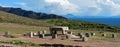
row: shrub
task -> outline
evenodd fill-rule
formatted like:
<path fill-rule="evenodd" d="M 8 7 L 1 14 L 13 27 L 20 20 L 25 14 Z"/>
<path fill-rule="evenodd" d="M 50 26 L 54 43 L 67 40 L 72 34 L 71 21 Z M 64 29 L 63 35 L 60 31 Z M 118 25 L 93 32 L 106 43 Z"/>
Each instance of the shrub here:
<path fill-rule="evenodd" d="M 8 35 L 5 37 L 12 38 L 18 38 L 18 35 Z"/>

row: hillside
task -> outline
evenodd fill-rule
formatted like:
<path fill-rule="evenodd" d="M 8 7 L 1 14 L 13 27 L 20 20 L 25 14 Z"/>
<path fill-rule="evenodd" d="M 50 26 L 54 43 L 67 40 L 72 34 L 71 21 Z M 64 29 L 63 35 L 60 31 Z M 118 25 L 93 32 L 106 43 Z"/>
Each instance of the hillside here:
<path fill-rule="evenodd" d="M 26 25 L 39 26 L 48 26 L 50 25 L 44 22 L 44 21 L 32 19 L 20 16 L 8 13 L 1 11 L 0 12 L 0 22 L 3 23 L 13 23 Z"/>
<path fill-rule="evenodd" d="M 30 18 L 37 19 L 68 19 L 66 18 L 58 15 L 52 14 L 40 13 L 38 13 L 31 11 L 24 10 L 20 8 L 16 8 L 8 7 L 1 7 L 0 5 L 0 11 L 3 11 L 9 13 L 16 14 L 16 15 Z"/>
<path fill-rule="evenodd" d="M 57 26 L 67 26 L 71 28 L 69 29 L 80 30 L 85 30 L 98 31 L 105 31 L 118 32 L 120 31 L 120 27 L 111 26 L 103 24 L 89 22 L 83 21 L 79 21 L 64 19 L 50 19 L 40 20 L 32 19 L 20 16 L 19 16 L 12 14 L 1 11 L 0 12 L 1 16 L 0 14 L 0 22 L 3 23 L 11 23 L 20 24 L 34 26 L 38 26 L 45 27 L 54 26 L 52 25 Z"/>
<path fill-rule="evenodd" d="M 68 26 L 72 29 L 74 29 L 79 30 L 77 29 L 83 30 L 87 30 L 92 31 L 90 30 L 95 31 L 105 31 L 118 32 L 120 31 L 120 27 L 111 26 L 103 24 L 95 23 L 83 21 L 79 21 L 71 20 L 63 20 L 65 19 L 61 20 L 57 19 L 53 19 L 51 20 L 46 20 L 47 23 L 53 24 L 59 26 Z"/>

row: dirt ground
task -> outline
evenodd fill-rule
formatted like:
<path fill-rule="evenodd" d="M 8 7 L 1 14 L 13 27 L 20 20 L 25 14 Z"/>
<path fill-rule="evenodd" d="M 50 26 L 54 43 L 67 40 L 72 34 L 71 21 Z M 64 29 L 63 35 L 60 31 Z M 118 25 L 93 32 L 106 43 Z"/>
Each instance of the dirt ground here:
<path fill-rule="evenodd" d="M 9 44 L 0 44 L 0 47 L 22 47 L 20 46 Z"/>
<path fill-rule="evenodd" d="M 102 40 L 96 40 L 90 39 L 86 42 L 82 42 L 81 39 L 77 38 L 73 38 L 65 40 L 61 40 L 60 36 L 61 37 L 60 35 L 59 38 L 55 39 L 51 39 L 53 38 L 50 36 L 48 36 L 44 38 L 33 37 L 33 38 L 26 37 L 12 38 L 8 38 L 1 36 L 0 37 L 0 41 L 7 41 L 16 40 L 20 40 L 26 42 L 30 42 L 38 44 L 59 44 L 70 45 L 77 46 L 90 47 L 120 47 L 120 40 L 119 42 L 115 42 Z"/>

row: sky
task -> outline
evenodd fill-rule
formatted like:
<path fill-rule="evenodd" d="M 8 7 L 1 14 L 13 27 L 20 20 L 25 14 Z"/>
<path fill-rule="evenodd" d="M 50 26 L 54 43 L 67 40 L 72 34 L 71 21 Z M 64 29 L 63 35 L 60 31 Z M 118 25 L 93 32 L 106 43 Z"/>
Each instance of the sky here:
<path fill-rule="evenodd" d="M 120 17 L 120 0 L 0 0 L 0 6 L 6 7 L 10 7 L 21 8 L 27 10 L 31 10 L 37 12 L 41 12 L 50 14 L 54 14 L 63 15 L 63 16 L 68 14 L 72 14 L 71 16 L 85 17 L 89 16 L 87 17 Z"/>

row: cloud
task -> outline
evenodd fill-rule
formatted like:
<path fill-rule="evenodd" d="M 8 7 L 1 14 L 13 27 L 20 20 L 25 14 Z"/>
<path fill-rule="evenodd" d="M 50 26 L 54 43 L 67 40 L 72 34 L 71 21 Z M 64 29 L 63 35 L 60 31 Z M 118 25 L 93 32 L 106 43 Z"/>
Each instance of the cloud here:
<path fill-rule="evenodd" d="M 77 13 L 79 8 L 79 6 L 77 6 L 77 5 L 72 3 L 67 0 L 45 0 L 45 2 L 50 4 L 50 6 L 53 6 L 51 7 L 55 9 L 51 9 L 51 12 L 54 12 L 59 10 L 59 13 L 65 14 L 68 13 Z"/>
<path fill-rule="evenodd" d="M 110 12 L 111 16 L 115 16 L 120 15 L 120 4 L 118 4 L 111 0 L 98 0 L 98 3 L 103 5 L 100 6 L 105 5 L 106 7 L 110 7 L 107 9 L 109 9 L 111 13 Z"/>
<path fill-rule="evenodd" d="M 0 4 L 4 4 L 4 6 L 7 6 L 20 7 L 27 10 L 33 10 L 37 12 L 50 13 L 62 15 L 72 14 L 78 16 L 87 16 L 85 15 L 90 16 L 116 16 L 120 15 L 120 0 L 35 0 L 37 1 L 31 0 L 11 0 L 11 2 L 9 1 L 10 2 L 5 1 L 1 2 L 3 1 L 0 1 Z"/>
<path fill-rule="evenodd" d="M 0 4 L 0 6 L 6 7 L 8 7 L 2 4 Z"/>
<path fill-rule="evenodd" d="M 27 6 L 27 3 L 23 2 L 16 2 L 14 3 L 22 6 Z"/>
<path fill-rule="evenodd" d="M 102 10 L 101 8 L 97 7 L 87 7 L 82 9 L 82 13 L 79 14 L 90 16 L 89 15 L 91 16 L 95 16 L 99 14 Z"/>
<path fill-rule="evenodd" d="M 89 15 L 94 16 L 100 13 L 102 9 L 98 7 L 95 0 L 83 0 L 85 1 L 81 0 L 75 0 L 77 1 L 71 0 L 45 0 L 45 1 L 47 5 L 45 5 L 45 8 L 48 8 L 46 9 L 52 12 L 50 13 L 55 13 L 64 15 L 68 14 L 79 15 Z M 86 2 L 87 2 L 87 3 L 86 4 Z"/>
<path fill-rule="evenodd" d="M 49 11 L 51 13 L 59 14 L 63 15 L 67 14 L 71 14 L 79 16 L 83 15 L 82 16 L 88 15 L 86 16 L 105 16 L 103 15 L 110 16 L 115 16 L 120 15 L 120 11 L 119 7 L 120 9 L 120 4 L 117 4 L 115 1 L 111 0 L 44 0 L 46 5 L 44 5 L 44 9 L 43 7 L 44 11 Z"/>
<path fill-rule="evenodd" d="M 11 7 L 13 6 L 9 5 L 0 4 L 0 6 L 5 7 Z"/>

